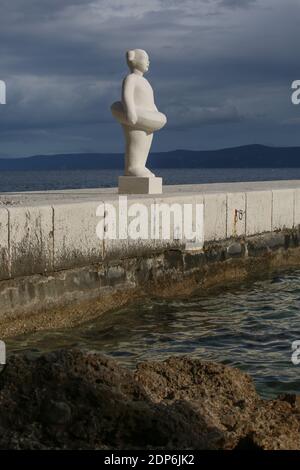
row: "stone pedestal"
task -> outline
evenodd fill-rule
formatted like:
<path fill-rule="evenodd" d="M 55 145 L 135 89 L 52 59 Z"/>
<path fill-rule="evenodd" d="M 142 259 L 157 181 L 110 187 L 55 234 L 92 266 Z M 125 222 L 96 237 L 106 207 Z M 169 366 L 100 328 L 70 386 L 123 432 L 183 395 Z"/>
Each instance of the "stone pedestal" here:
<path fill-rule="evenodd" d="M 162 194 L 162 177 L 147 177 L 125 176 L 119 176 L 119 194 Z"/>

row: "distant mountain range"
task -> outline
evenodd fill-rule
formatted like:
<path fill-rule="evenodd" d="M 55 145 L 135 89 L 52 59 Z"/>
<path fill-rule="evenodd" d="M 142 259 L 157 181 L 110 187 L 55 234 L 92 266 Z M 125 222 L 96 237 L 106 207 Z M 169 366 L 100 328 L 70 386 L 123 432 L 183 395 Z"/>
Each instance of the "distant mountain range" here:
<path fill-rule="evenodd" d="M 178 150 L 166 152 L 152 153 L 149 157 L 149 166 L 154 169 L 165 168 L 285 168 L 296 168 L 300 167 L 300 147 L 271 147 L 259 145 L 249 145 L 238 147 L 207 151 Z M 0 170 L 77 170 L 100 169 L 119 169 L 123 168 L 124 162 L 124 154 L 94 153 L 84 154 L 75 154 L 39 155 L 23 158 L 4 158 L 0 159 Z"/>

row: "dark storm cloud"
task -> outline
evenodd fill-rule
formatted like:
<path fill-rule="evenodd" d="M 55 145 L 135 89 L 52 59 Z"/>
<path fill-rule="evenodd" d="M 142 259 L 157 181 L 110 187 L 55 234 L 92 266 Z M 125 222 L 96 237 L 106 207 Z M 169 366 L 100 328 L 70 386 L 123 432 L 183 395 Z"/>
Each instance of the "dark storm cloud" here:
<path fill-rule="evenodd" d="M 168 125 L 170 129 L 183 130 L 197 128 L 201 125 L 211 125 L 218 124 L 233 123 L 241 121 L 243 117 L 239 112 L 235 106 L 229 105 L 214 107 L 207 107 L 191 105 L 175 105 L 166 107 L 166 111 L 168 116 Z"/>
<path fill-rule="evenodd" d="M 221 6 L 237 8 L 246 8 L 255 3 L 256 3 L 257 0 L 220 0 L 220 4 Z"/>
<path fill-rule="evenodd" d="M 121 131 L 112 119 L 109 108 L 112 101 L 119 98 L 122 77 L 127 73 L 124 55 L 125 49 L 137 47 L 146 49 L 150 53 L 151 69 L 148 77 L 154 87 L 158 106 L 168 114 L 169 126 L 161 132 L 153 147 L 167 150 L 176 147 L 207 148 L 263 141 L 287 144 L 300 138 L 295 135 L 295 125 L 300 111 L 289 104 L 290 83 L 297 78 L 296 45 L 299 41 L 299 4 L 292 0 L 139 0 L 2 0 L 0 40 L 1 67 L 0 78 L 7 82 L 7 106 L 0 106 L 0 155 L 26 155 L 34 153 L 88 151 L 117 151 L 122 149 Z"/>

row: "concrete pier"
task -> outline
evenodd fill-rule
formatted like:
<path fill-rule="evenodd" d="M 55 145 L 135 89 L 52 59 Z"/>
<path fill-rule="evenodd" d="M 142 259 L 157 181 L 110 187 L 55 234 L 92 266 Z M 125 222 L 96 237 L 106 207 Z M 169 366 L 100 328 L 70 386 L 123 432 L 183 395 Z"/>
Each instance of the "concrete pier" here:
<path fill-rule="evenodd" d="M 198 203 L 204 206 L 204 236 L 202 245 L 191 251 L 185 240 L 176 240 L 173 236 L 168 240 L 100 240 L 96 235 L 96 228 L 99 221 L 96 211 L 99 204 L 112 204 L 118 207 L 119 199 L 116 188 L 16 193 L 0 194 L 0 337 L 31 329 L 81 321 L 126 302 L 135 296 L 148 295 L 172 295 L 190 292 L 198 287 L 204 289 L 233 280 L 242 280 L 261 271 L 275 268 L 300 265 L 299 243 L 300 205 L 300 180 L 284 181 L 165 186 L 163 195 L 128 195 L 128 204 L 141 203 L 148 205 L 158 201 L 172 203 Z"/>

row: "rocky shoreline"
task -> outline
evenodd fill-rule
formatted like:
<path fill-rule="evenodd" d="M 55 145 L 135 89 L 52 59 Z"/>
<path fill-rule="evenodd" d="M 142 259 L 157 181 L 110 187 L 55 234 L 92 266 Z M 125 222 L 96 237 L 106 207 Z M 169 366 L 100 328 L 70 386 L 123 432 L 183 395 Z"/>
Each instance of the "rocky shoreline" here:
<path fill-rule="evenodd" d="M 237 369 L 219 364 L 186 357 L 171 357 L 163 362 L 145 362 L 138 365 L 135 372 L 122 367 L 114 360 L 99 354 L 73 349 L 48 353 L 36 358 L 29 354 L 9 356 L 7 367 L 0 376 L 0 449 L 214 449 L 300 449 L 300 398 L 294 395 L 281 396 L 274 400 L 267 401 L 260 398 L 250 377 Z"/>

